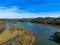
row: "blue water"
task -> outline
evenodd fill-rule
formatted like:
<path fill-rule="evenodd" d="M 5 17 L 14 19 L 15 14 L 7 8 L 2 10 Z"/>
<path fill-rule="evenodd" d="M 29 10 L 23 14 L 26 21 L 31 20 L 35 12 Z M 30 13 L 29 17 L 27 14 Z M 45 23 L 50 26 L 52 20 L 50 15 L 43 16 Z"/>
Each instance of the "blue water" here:
<path fill-rule="evenodd" d="M 32 45 L 60 45 L 60 44 L 57 43 L 51 40 L 49 40 L 50 36 L 54 34 L 56 31 L 60 30 L 60 29 L 54 28 L 53 26 L 49 26 L 48 24 L 48 26 L 43 24 L 35 24 L 28 22 L 20 22 L 15 24 L 17 25 L 15 26 L 20 26 L 26 28 L 28 32 L 32 33 L 35 37 L 36 39 L 34 44 Z M 9 22 L 11 23 L 6 23 L 6 29 L 8 26 L 9 25 L 14 23 Z"/>

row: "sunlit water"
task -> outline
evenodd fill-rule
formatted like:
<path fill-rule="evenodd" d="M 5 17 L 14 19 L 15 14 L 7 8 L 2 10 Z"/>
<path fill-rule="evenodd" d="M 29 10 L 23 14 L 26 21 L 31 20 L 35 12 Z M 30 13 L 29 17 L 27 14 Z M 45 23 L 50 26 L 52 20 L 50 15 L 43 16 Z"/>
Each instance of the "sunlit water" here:
<path fill-rule="evenodd" d="M 30 32 L 34 35 L 36 39 L 34 44 L 32 45 L 60 45 L 60 44 L 57 43 L 51 40 L 49 40 L 50 36 L 52 36 L 56 31 L 60 30 L 60 29 L 54 28 L 53 26 L 49 26 L 48 24 L 48 26 L 43 24 L 35 24 L 28 22 L 20 22 L 15 24 L 17 25 L 15 26 L 20 26 L 26 28 L 28 32 Z M 6 23 L 6 28 L 7 28 L 9 24 L 14 24 L 12 23 Z"/>

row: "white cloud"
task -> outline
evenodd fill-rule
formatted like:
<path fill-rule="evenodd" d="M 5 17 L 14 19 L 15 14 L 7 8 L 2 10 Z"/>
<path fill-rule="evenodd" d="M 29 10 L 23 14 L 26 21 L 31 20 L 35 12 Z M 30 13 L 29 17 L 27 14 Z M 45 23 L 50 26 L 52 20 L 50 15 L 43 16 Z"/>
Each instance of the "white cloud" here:
<path fill-rule="evenodd" d="M 44 17 L 48 16 L 52 17 L 56 17 L 60 16 L 60 12 L 55 12 L 57 13 L 53 12 L 55 13 L 36 13 L 26 12 L 23 10 L 21 10 L 14 6 L 9 7 L 11 8 L 1 7 L 0 8 L 0 18 L 31 18 L 40 17 Z M 34 10 L 33 8 L 32 10 Z"/>
<path fill-rule="evenodd" d="M 32 13 L 26 12 L 25 12 L 22 10 L 20 10 L 16 7 L 12 6 L 11 8 L 1 7 L 0 8 L 0 18 L 29 18 L 36 17 L 38 16 Z M 19 12 L 21 13 L 16 13 Z"/>

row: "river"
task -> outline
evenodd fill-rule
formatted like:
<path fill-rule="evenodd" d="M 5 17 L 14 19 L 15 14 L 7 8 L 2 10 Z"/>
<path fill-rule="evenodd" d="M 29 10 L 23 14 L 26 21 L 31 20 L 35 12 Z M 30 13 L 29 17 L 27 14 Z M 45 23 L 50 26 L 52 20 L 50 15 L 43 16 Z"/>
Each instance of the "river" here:
<path fill-rule="evenodd" d="M 56 31 L 60 30 L 60 29 L 54 28 L 53 26 L 49 25 L 40 24 L 36 24 L 29 22 L 20 22 L 15 24 L 17 25 L 15 26 L 20 26 L 26 28 L 28 32 L 32 33 L 35 37 L 36 39 L 34 44 L 32 45 L 60 45 L 60 44 L 55 42 L 52 40 L 50 40 L 50 38 L 53 39 L 51 37 Z M 9 24 L 14 24 L 12 23 L 6 23 L 6 28 L 7 28 Z"/>

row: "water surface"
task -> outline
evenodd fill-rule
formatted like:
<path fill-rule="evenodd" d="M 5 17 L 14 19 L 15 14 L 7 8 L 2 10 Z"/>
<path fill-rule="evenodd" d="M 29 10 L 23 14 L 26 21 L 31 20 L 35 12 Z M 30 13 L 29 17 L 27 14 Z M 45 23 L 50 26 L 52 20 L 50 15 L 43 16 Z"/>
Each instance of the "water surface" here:
<path fill-rule="evenodd" d="M 28 22 L 20 22 L 16 24 L 16 26 L 20 26 L 26 28 L 28 32 L 30 32 L 35 36 L 36 40 L 34 44 L 32 45 L 60 45 L 60 44 L 57 43 L 51 40 L 49 40 L 50 36 L 52 36 L 56 31 L 60 30 L 60 29 L 54 28 L 53 26 L 41 24 L 36 24 Z M 12 23 L 6 23 L 6 28 L 7 28 L 9 24 L 14 24 Z"/>

